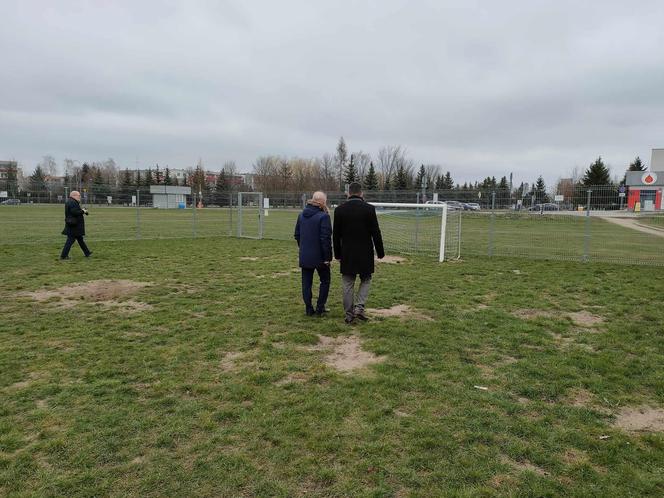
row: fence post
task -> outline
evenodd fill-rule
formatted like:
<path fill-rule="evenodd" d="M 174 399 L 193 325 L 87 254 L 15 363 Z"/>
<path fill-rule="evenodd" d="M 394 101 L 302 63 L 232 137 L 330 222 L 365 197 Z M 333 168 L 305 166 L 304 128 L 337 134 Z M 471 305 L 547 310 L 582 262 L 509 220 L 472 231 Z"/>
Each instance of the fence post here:
<path fill-rule="evenodd" d="M 193 210 L 192 233 L 193 238 L 196 238 L 197 235 L 196 230 L 196 221 L 197 201 L 197 195 L 194 191 L 193 197 L 193 201 L 192 210 Z"/>
<path fill-rule="evenodd" d="M 136 194 L 136 222 L 137 226 L 136 231 L 136 238 L 139 239 L 141 238 L 140 223 L 140 189 L 137 189 Z"/>
<path fill-rule="evenodd" d="M 496 194 L 494 190 L 492 193 L 491 216 L 489 230 L 489 239 L 488 256 L 493 256 L 494 248 L 493 248 L 495 225 L 495 202 Z"/>
<path fill-rule="evenodd" d="M 462 232 L 461 228 L 462 216 L 462 211 L 464 210 L 459 210 L 458 221 L 457 235 L 458 241 L 458 248 L 457 259 L 461 259 L 461 236 Z"/>
<path fill-rule="evenodd" d="M 232 190 L 229 194 L 229 205 L 230 213 L 229 232 L 229 236 L 233 236 L 233 195 Z"/>
<path fill-rule="evenodd" d="M 590 230 L 590 216 L 591 200 L 591 196 L 592 190 L 588 189 L 587 193 L 586 218 L 585 226 L 584 243 L 584 252 L 582 260 L 584 262 L 588 262 L 589 260 L 590 239 L 591 235 Z"/>

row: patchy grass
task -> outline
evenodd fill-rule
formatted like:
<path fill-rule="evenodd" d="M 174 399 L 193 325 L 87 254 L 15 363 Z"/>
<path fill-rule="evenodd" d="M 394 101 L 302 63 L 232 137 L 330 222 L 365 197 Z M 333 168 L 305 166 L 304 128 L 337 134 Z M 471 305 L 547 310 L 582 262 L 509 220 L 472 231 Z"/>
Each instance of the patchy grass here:
<path fill-rule="evenodd" d="M 90 261 L 74 251 L 72 261 L 58 262 L 59 244 L 0 247 L 4 283 L 0 292 L 0 495 L 17 496 L 556 496 L 659 496 L 664 485 L 664 437 L 660 429 L 664 399 L 664 310 L 656 297 L 662 295 L 662 269 L 478 258 L 446 265 L 410 256 L 405 264 L 378 265 L 368 305 L 377 310 L 406 305 L 432 321 L 385 316 L 351 327 L 344 325 L 337 265 L 334 269 L 328 318 L 304 317 L 294 243 L 213 238 L 95 243 Z M 105 281 L 151 284 L 120 290 Z M 39 303 L 30 292 L 56 292 Z M 128 312 L 119 305 L 129 302 L 145 304 Z M 89 285 L 96 285 L 97 293 L 77 292 Z"/>

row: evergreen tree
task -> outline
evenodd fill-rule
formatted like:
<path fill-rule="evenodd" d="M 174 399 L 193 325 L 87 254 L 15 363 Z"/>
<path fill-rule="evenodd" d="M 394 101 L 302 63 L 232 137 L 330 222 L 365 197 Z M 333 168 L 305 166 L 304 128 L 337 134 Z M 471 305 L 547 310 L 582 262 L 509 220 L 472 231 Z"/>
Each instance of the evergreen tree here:
<path fill-rule="evenodd" d="M 548 197 L 546 193 L 546 188 L 545 183 L 542 176 L 540 175 L 537 180 L 533 188 L 534 203 L 543 203 L 548 202 Z"/>
<path fill-rule="evenodd" d="M 582 186 L 587 187 L 601 185 L 611 185 L 610 172 L 603 162 L 600 155 L 597 160 L 592 163 L 586 171 L 582 180 Z"/>
<path fill-rule="evenodd" d="M 396 176 L 394 182 L 394 190 L 406 190 L 408 187 L 408 181 L 407 174 L 403 165 L 400 165 L 396 172 Z"/>
<path fill-rule="evenodd" d="M 391 176 L 389 173 L 387 173 L 384 179 L 383 186 L 383 190 L 388 191 L 392 189 L 392 185 Z"/>
<path fill-rule="evenodd" d="M 162 184 L 163 180 L 163 176 L 159 168 L 158 164 L 157 163 L 156 168 L 156 169 L 153 176 L 154 180 L 154 184 L 158 185 Z"/>
<path fill-rule="evenodd" d="M 142 184 L 141 173 L 139 169 L 136 170 L 135 179 L 135 185 L 136 187 L 140 187 Z"/>
<path fill-rule="evenodd" d="M 645 164 L 641 161 L 640 157 L 637 156 L 633 162 L 629 164 L 628 171 L 646 171 L 647 168 Z"/>
<path fill-rule="evenodd" d="M 167 166 L 164 174 L 163 183 L 166 185 L 173 185 L 173 180 L 170 175 L 170 170 Z"/>
<path fill-rule="evenodd" d="M 81 182 L 84 184 L 88 184 L 91 179 L 91 169 L 89 165 L 85 162 L 84 162 L 81 168 Z"/>
<path fill-rule="evenodd" d="M 145 173 L 144 184 L 147 187 L 151 186 L 154 182 L 152 170 L 149 167 L 148 169 Z"/>
<path fill-rule="evenodd" d="M 30 177 L 29 184 L 31 193 L 39 195 L 46 191 L 46 181 L 45 174 L 40 164 L 35 169 L 34 173 Z"/>
<path fill-rule="evenodd" d="M 449 171 L 447 171 L 444 177 L 442 185 L 442 188 L 446 190 L 451 190 L 454 188 L 454 184 L 453 180 Z"/>
<path fill-rule="evenodd" d="M 373 163 L 374 162 L 370 162 L 370 165 L 367 174 L 364 179 L 364 186 L 365 190 L 378 190 L 378 180 Z"/>
<path fill-rule="evenodd" d="M 354 156 L 355 155 L 351 154 L 349 162 L 345 170 L 344 180 L 347 185 L 356 181 L 357 181 L 357 173 L 356 168 L 354 162 Z"/>
<path fill-rule="evenodd" d="M 422 164 L 418 172 L 416 179 L 416 188 L 421 189 L 425 180 L 426 176 L 424 165 Z"/>
<path fill-rule="evenodd" d="M 108 186 L 103 177 L 101 169 L 97 167 L 92 169 L 92 193 L 101 198 L 94 200 L 98 202 L 103 202 L 107 199 L 104 197 L 110 194 L 110 190 Z"/>
<path fill-rule="evenodd" d="M 347 158 L 347 148 L 343 136 L 341 136 L 337 146 L 336 160 L 338 171 L 339 186 L 340 190 L 343 190 L 343 184 L 342 186 L 343 179 L 343 175 L 346 164 Z"/>
<path fill-rule="evenodd" d="M 500 181 L 497 187 L 498 189 L 503 190 L 508 190 L 509 188 L 509 184 L 507 179 L 506 176 L 503 176 Z"/>
<path fill-rule="evenodd" d="M 215 192 L 220 192 L 225 191 L 229 189 L 229 184 L 225 169 L 222 169 L 217 176 L 215 187 Z"/>

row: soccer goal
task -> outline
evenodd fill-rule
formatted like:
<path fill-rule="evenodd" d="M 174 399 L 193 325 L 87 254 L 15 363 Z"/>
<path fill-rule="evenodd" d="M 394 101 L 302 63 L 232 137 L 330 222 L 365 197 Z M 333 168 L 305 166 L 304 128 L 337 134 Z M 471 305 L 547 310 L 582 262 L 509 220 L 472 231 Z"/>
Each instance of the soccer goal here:
<path fill-rule="evenodd" d="M 451 232 L 452 237 L 447 236 L 451 229 L 448 225 L 448 205 L 444 203 L 429 204 L 399 203 L 369 202 L 375 207 L 381 230 L 386 250 L 403 253 L 437 255 L 440 262 L 445 260 L 449 253 L 454 254 L 456 248 L 450 244 L 456 244 L 455 230 Z M 454 217 L 454 220 L 460 222 L 460 217 Z"/>
<path fill-rule="evenodd" d="M 238 192 L 238 205 L 237 236 L 241 238 L 263 239 L 264 223 L 263 196 L 262 192 Z"/>

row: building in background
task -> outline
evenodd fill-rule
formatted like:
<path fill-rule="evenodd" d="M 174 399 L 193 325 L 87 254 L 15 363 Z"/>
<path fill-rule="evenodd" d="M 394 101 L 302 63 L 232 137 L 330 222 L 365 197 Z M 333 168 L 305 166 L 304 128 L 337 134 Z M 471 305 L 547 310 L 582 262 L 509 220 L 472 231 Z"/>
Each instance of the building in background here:
<path fill-rule="evenodd" d="M 662 209 L 662 195 L 664 188 L 664 149 L 652 149 L 650 167 L 650 171 L 627 171 L 625 183 L 629 190 L 628 199 L 628 208 L 632 210 L 637 209 L 641 211 L 653 211 Z"/>
<path fill-rule="evenodd" d="M 164 185 L 153 185 L 149 187 L 153 198 L 153 207 L 164 209 L 182 209 L 186 207 L 187 199 L 187 195 L 191 196 L 191 187 L 170 186 Z"/>

